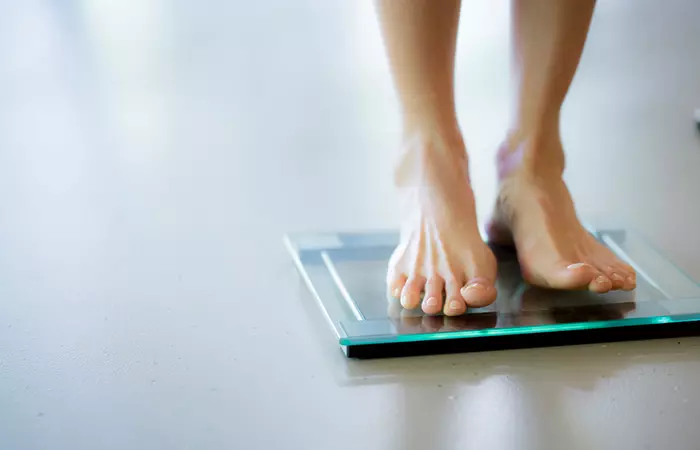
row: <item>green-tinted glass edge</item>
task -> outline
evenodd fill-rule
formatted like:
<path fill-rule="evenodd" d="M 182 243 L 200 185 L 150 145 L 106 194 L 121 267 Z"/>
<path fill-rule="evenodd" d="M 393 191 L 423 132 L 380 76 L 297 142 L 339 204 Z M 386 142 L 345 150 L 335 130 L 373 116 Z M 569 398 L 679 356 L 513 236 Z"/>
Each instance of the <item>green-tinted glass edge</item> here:
<path fill-rule="evenodd" d="M 618 320 L 545 325 L 505 328 L 495 328 L 476 330 L 467 330 L 448 332 L 440 332 L 419 334 L 374 336 L 366 337 L 343 337 L 339 339 L 339 344 L 344 346 L 351 345 L 364 345 L 437 340 L 469 338 L 488 336 L 518 335 L 594 329 L 670 323 L 691 322 L 700 321 L 700 313 L 671 316 L 659 316 Z"/>

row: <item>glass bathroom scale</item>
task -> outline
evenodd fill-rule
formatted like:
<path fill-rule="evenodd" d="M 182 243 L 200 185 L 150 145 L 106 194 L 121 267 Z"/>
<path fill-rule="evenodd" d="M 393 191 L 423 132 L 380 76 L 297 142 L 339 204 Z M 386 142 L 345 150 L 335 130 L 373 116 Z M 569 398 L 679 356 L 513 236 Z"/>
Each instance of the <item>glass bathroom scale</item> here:
<path fill-rule="evenodd" d="M 292 234 L 285 236 L 285 242 L 303 279 L 330 325 L 342 350 L 350 358 L 375 358 L 567 345 L 694 335 L 700 335 L 700 287 L 642 237 L 626 229 L 606 228 L 588 228 L 593 235 L 637 271 L 637 289 L 630 292 L 618 291 L 600 295 L 582 291 L 562 291 L 541 289 L 528 285 L 521 277 L 515 251 L 511 248 L 491 245 L 498 260 L 497 301 L 488 307 L 473 309 L 458 317 L 425 314 L 420 309 L 408 311 L 402 308 L 399 301 L 388 297 L 385 282 L 388 260 L 399 239 L 398 232 L 353 232 Z"/>

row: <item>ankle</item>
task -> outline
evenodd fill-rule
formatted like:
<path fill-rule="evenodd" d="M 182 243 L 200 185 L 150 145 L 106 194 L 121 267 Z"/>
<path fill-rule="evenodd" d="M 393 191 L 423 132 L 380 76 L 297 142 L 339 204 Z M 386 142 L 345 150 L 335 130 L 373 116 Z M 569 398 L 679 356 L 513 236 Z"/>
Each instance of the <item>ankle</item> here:
<path fill-rule="evenodd" d="M 559 132 L 558 126 L 536 130 L 511 129 L 497 153 L 497 166 L 498 176 L 500 180 L 516 175 L 543 178 L 562 178 L 565 167 L 565 157 Z"/>
<path fill-rule="evenodd" d="M 426 182 L 431 183 L 442 179 L 468 176 L 468 160 L 464 142 L 460 130 L 451 130 L 450 132 L 440 131 L 434 130 L 414 130 L 404 133 L 394 173 L 395 184 L 399 187 L 404 187 Z"/>

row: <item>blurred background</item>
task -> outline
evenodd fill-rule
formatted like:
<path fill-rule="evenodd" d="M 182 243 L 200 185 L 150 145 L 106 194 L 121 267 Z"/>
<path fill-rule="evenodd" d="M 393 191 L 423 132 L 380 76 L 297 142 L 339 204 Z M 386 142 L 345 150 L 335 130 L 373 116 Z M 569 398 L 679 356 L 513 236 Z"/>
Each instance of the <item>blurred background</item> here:
<path fill-rule="evenodd" d="M 397 141 L 398 113 L 372 2 L 272 1 L 262 2 L 118 1 L 100 0 L 59 2 L 31 0 L 19 3 L 4 1 L 0 24 L 1 138 L 4 211 L 20 198 L 35 204 L 48 200 L 57 209 L 64 199 L 77 209 L 98 195 L 135 194 L 144 205 L 156 200 L 161 208 L 192 209 L 188 221 L 207 213 L 217 231 L 262 232 L 274 237 L 289 229 L 395 226 L 389 174 Z M 565 107 L 564 126 L 570 181 L 582 215 L 620 215 L 672 246 L 683 263 L 691 263 L 695 247 L 686 245 L 700 219 L 691 208 L 697 183 L 691 181 L 700 162 L 699 142 L 692 123 L 692 110 L 700 104 L 700 61 L 697 51 L 699 9 L 692 1 L 672 0 L 663 8 L 654 2 L 601 2 L 597 7 L 583 59 Z M 503 136 L 510 110 L 508 2 L 466 1 L 462 9 L 456 76 L 459 116 L 468 143 L 482 217 L 490 210 L 493 192 L 492 154 Z M 6 219 L 17 226 L 23 215 L 9 214 Z M 687 227 L 688 233 L 669 233 L 670 227 Z M 80 199 L 74 193 L 82 188 L 93 192 Z M 653 212 L 656 222 L 643 220 Z"/>
<path fill-rule="evenodd" d="M 72 439 L 87 438 L 86 448 L 209 448 L 248 441 L 242 448 L 272 448 L 285 442 L 281 436 L 261 436 L 260 422 L 281 427 L 289 443 L 304 444 L 311 423 L 326 427 L 317 438 L 329 446 L 352 427 L 397 433 L 409 422 L 393 425 L 386 414 L 395 413 L 395 393 L 380 387 L 343 391 L 324 370 L 327 364 L 345 365 L 317 348 L 318 336 L 298 301 L 300 283 L 280 240 L 286 231 L 394 228 L 398 225 L 392 194 L 391 168 L 399 132 L 399 116 L 372 2 L 368 1 L 78 0 L 0 0 L 0 446 L 10 449 L 83 448 Z M 583 219 L 623 220 L 640 230 L 689 274 L 700 279 L 698 255 L 700 138 L 693 122 L 693 110 L 700 105 L 700 1 L 617 0 L 598 4 L 583 58 L 564 109 L 563 128 L 570 186 Z M 459 118 L 467 141 L 481 220 L 485 219 L 494 197 L 493 155 L 507 125 L 510 109 L 508 1 L 463 1 L 458 49 L 456 87 Z M 608 387 L 621 390 L 625 414 L 604 417 L 608 424 L 671 431 L 699 412 L 691 401 L 660 426 L 658 417 L 646 416 L 636 395 L 652 383 L 661 399 L 672 387 L 633 365 Z M 675 373 L 697 391 L 697 357 L 673 361 Z M 387 442 L 357 435 L 344 442 L 351 448 L 381 448 Z M 586 423 L 595 443 L 607 442 L 600 417 Z M 587 387 L 599 376 L 568 362 L 569 377 L 582 377 Z M 306 407 L 331 408 L 341 404 L 335 420 Z M 391 373 L 430 372 L 401 362 Z M 608 390 L 589 404 L 593 413 L 611 396 Z M 413 405 L 432 402 L 428 393 L 412 398 Z M 584 398 L 574 394 L 569 407 L 579 411 Z M 363 417 L 365 400 L 377 408 Z M 571 437 L 564 428 L 545 432 Z"/>

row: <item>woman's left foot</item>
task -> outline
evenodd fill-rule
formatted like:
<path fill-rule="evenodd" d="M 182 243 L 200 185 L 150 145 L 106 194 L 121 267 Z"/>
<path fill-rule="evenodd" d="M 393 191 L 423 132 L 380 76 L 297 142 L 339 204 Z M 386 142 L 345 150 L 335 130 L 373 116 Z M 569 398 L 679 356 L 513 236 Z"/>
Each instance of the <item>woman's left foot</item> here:
<path fill-rule="evenodd" d="M 559 139 L 554 139 L 554 149 L 548 149 L 549 155 L 561 152 L 561 158 L 546 158 L 545 163 L 537 166 L 528 155 L 537 150 L 522 144 L 514 146 L 512 150 L 504 148 L 499 153 L 499 167 L 500 187 L 495 211 L 486 230 L 491 241 L 502 244 L 512 244 L 516 246 L 524 279 L 532 284 L 543 287 L 559 289 L 588 289 L 599 294 L 618 289 L 629 290 L 636 288 L 636 275 L 634 269 L 620 260 L 614 253 L 595 239 L 581 224 L 576 214 L 572 198 L 562 178 L 563 168 L 563 154 Z M 553 161 L 561 160 L 561 169 L 552 169 Z"/>

